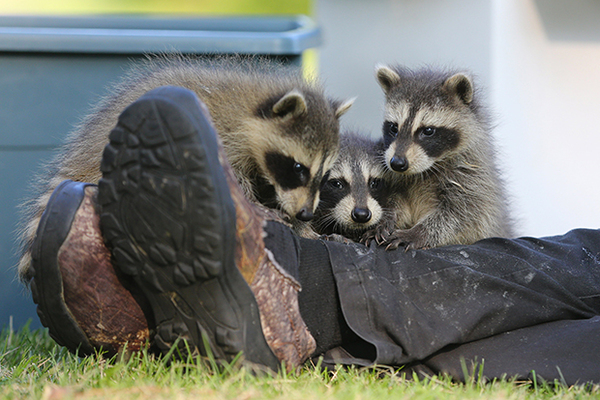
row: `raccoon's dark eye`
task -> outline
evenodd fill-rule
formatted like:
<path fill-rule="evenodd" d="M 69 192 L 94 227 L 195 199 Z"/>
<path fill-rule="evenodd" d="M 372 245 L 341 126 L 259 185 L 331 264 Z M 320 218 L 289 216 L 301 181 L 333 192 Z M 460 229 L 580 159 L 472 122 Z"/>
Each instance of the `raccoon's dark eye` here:
<path fill-rule="evenodd" d="M 332 187 L 336 189 L 340 190 L 344 189 L 344 184 L 341 180 L 337 179 L 333 179 L 328 181 L 328 184 Z"/>
<path fill-rule="evenodd" d="M 434 135 L 436 131 L 437 130 L 433 127 L 425 127 L 421 129 L 421 135 L 428 137 Z"/>
<path fill-rule="evenodd" d="M 295 162 L 293 166 L 293 170 L 303 184 L 307 184 L 309 176 L 309 172 L 308 168 L 301 164 L 297 162 Z"/>
<path fill-rule="evenodd" d="M 398 129 L 398 125 L 396 122 L 386 121 L 385 120 L 384 127 L 385 133 L 389 134 L 390 136 L 395 137 L 397 136 L 399 131 Z"/>
<path fill-rule="evenodd" d="M 376 190 L 380 188 L 381 184 L 381 179 L 377 178 L 371 178 L 369 182 L 369 186 L 371 190 Z"/>

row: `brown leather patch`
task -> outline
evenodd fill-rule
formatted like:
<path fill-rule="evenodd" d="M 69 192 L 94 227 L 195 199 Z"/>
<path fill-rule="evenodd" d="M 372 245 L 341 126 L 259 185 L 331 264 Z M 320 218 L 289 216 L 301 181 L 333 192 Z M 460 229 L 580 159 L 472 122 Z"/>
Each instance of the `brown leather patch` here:
<path fill-rule="evenodd" d="M 252 283 L 251 288 L 259 306 L 262 328 L 267 342 L 279 360 L 284 361 L 288 370 L 292 370 L 303 363 L 316 350 L 316 343 L 301 317 L 298 304 L 298 296 L 299 284 L 288 276 L 281 273 L 273 259 L 266 253 Z"/>
<path fill-rule="evenodd" d="M 284 362 L 288 370 L 293 370 L 303 363 L 316 349 L 316 344 L 300 315 L 298 301 L 299 284 L 277 265 L 269 250 L 265 248 L 263 225 L 267 219 L 283 223 L 276 212 L 248 200 L 240 188 L 229 164 L 224 158 L 222 148 L 218 152 L 236 209 L 236 264 L 252 291 L 258 304 L 263 334 L 272 351 L 279 360 Z"/>
<path fill-rule="evenodd" d="M 110 356 L 122 350 L 126 343 L 129 350 L 138 350 L 149 341 L 149 331 L 147 319 L 142 309 L 143 298 L 140 305 L 131 292 L 124 286 L 112 265 L 109 251 L 104 244 L 99 224 L 99 216 L 95 209 L 97 188 L 87 187 L 85 197 L 75 217 L 70 231 L 58 254 L 58 259 L 63 282 L 64 300 L 71 313 L 91 342 L 97 348 L 102 347 Z"/>

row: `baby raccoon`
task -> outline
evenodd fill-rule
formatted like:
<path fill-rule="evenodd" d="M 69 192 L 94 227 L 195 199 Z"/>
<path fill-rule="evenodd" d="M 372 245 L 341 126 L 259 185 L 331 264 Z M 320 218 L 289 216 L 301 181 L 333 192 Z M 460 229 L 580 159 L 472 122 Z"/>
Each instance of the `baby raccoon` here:
<path fill-rule="evenodd" d="M 301 232 L 314 233 L 306 228 L 306 221 L 311 220 L 318 202 L 320 185 L 323 177 L 333 164 L 337 156 L 339 143 L 339 117 L 347 111 L 352 102 L 341 102 L 327 98 L 318 84 L 306 82 L 298 70 L 259 58 L 224 57 L 210 60 L 194 59 L 180 56 L 156 57 L 134 68 L 124 80 L 96 108 L 68 138 L 61 151 L 50 164 L 48 175 L 38 180 L 39 195 L 28 203 L 27 225 L 22 236 L 23 250 L 18 273 L 25 279 L 29 267 L 31 246 L 39 220 L 52 191 L 65 179 L 97 183 L 101 177 L 100 164 L 102 153 L 108 142 L 108 135 L 115 126 L 119 115 L 127 106 L 152 89 L 165 85 L 180 86 L 194 91 L 207 106 L 228 158 L 247 197 L 268 206 L 282 211 Z"/>
<path fill-rule="evenodd" d="M 393 249 L 401 245 L 407 248 L 427 248 L 452 244 L 468 244 L 490 236 L 509 237 L 513 235 L 503 184 L 496 169 L 494 148 L 489 119 L 479 102 L 479 96 L 468 74 L 429 69 L 411 70 L 397 66 L 380 66 L 376 72 L 377 79 L 385 94 L 385 121 L 383 125 L 383 157 L 387 168 L 394 173 L 391 206 L 394 210 L 394 218 L 385 221 L 368 236 Z"/>
<path fill-rule="evenodd" d="M 333 240 L 342 240 L 334 235 L 339 235 L 357 242 L 361 239 L 364 233 L 375 227 L 383 220 L 391 217 L 385 207 L 387 196 L 385 184 L 383 178 L 386 168 L 378 154 L 381 141 L 375 141 L 368 137 L 354 133 L 345 132 L 341 135 L 339 156 L 329 173 L 328 178 L 321 188 L 320 201 L 312 224 L 319 234 L 330 235 Z"/>

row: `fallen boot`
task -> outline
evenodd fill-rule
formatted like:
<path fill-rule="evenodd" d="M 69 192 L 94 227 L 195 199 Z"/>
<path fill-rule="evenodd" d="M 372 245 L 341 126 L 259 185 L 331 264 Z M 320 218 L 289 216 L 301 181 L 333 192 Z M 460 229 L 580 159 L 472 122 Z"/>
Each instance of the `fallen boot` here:
<path fill-rule="evenodd" d="M 147 319 L 141 307 L 147 307 L 144 298 L 132 288 L 131 279 L 116 271 L 111 264 L 110 253 L 104 244 L 99 227 L 99 216 L 96 211 L 97 186 L 91 184 L 69 181 L 64 181 L 54 192 L 41 219 L 33 249 L 31 290 L 40 320 L 54 340 L 80 356 L 101 352 L 110 357 L 124 350 L 135 351 L 148 344 L 150 334 Z"/>
<path fill-rule="evenodd" d="M 150 302 L 156 326 L 155 344 L 166 353 L 177 342 L 179 351 L 186 352 L 188 348 L 206 356 L 210 351 L 218 360 L 231 361 L 241 352 L 244 361 L 278 370 L 282 362 L 291 370 L 306 360 L 315 349 L 315 343 L 299 314 L 297 296 L 301 285 L 277 264 L 263 242 L 265 220 L 275 219 L 268 211 L 247 201 L 237 185 L 209 119 L 208 112 L 192 91 L 176 87 L 162 87 L 149 92 L 127 108 L 121 115 L 103 155 L 98 198 L 102 208 L 101 221 L 104 236 L 112 252 L 116 267 L 133 278 Z"/>

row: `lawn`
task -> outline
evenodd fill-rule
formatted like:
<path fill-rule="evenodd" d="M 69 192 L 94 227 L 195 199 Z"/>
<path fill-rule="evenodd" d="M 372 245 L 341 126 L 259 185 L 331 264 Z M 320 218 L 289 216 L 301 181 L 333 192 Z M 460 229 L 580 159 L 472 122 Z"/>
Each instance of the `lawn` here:
<path fill-rule="evenodd" d="M 533 382 L 496 381 L 484 383 L 474 380 L 465 384 L 455 383 L 444 377 L 410 380 L 404 378 L 399 370 L 382 368 L 374 369 L 339 369 L 330 373 L 316 365 L 310 365 L 293 374 L 253 374 L 246 369 L 233 366 L 217 367 L 210 360 L 195 358 L 170 362 L 165 358 L 157 358 L 145 352 L 134 355 L 127 360 L 116 358 L 107 361 L 100 356 L 78 358 L 53 342 L 45 329 L 31 330 L 26 326 L 17 331 L 6 329 L 0 333 L 0 399 L 112 399 L 284 399 L 288 400 L 331 399 L 383 400 L 396 398 L 417 399 L 577 399 L 600 398 L 600 386 L 568 387 L 559 383 L 545 384 Z"/>

